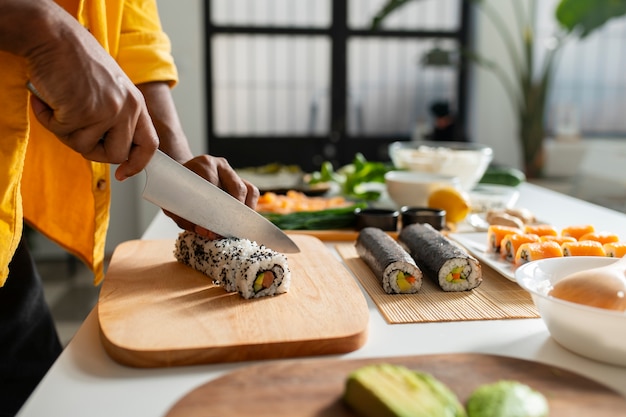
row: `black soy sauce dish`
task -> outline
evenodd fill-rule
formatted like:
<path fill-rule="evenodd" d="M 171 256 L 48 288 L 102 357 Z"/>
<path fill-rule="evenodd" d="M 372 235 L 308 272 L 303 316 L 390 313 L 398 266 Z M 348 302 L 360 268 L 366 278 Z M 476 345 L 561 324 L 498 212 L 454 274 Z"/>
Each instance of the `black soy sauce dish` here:
<path fill-rule="evenodd" d="M 422 224 L 428 223 L 437 230 L 444 230 L 446 223 L 446 211 L 442 209 L 419 207 L 403 207 L 401 210 L 401 219 L 402 227 L 417 223 Z"/>
<path fill-rule="evenodd" d="M 366 227 L 374 227 L 379 228 L 385 231 L 397 231 L 398 223 L 398 219 L 400 215 L 399 211 L 390 209 L 370 208 L 362 209 L 358 208 L 354 211 L 356 218 L 356 229 L 361 230 Z"/>

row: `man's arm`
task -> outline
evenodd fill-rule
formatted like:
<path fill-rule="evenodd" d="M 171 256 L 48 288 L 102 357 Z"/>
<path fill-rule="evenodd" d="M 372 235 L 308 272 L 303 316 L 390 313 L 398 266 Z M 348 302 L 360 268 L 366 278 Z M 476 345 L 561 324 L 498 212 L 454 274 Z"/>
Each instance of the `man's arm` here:
<path fill-rule="evenodd" d="M 259 191 L 255 186 L 240 178 L 234 170 L 224 158 L 207 155 L 193 156 L 179 119 L 169 86 L 164 82 L 153 82 L 139 85 L 139 88 L 144 95 L 151 118 L 160 139 L 160 149 L 171 157 L 252 208 L 256 207 L 259 195 Z M 197 227 L 186 221 L 168 213 L 180 227 L 210 236 L 206 230 Z"/>
<path fill-rule="evenodd" d="M 158 145 L 158 139 L 141 93 L 94 37 L 63 9 L 51 0 L 0 0 L 0 49 L 22 57 L 26 60 L 28 78 L 39 92 L 46 103 L 34 97 L 32 101 L 34 113 L 42 125 L 55 134 L 64 143 L 88 159 L 101 162 L 120 163 L 115 177 L 122 180 L 141 171 L 149 161 Z"/>

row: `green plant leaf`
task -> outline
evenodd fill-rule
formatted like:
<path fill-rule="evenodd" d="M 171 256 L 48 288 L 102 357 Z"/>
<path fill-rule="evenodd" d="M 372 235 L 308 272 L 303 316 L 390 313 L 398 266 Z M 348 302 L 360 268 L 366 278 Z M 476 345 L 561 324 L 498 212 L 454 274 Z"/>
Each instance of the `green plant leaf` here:
<path fill-rule="evenodd" d="M 579 31 L 579 35 L 582 39 L 587 36 L 595 30 L 600 28 L 610 19 L 626 14 L 626 0 L 561 0 L 556 10 L 556 19 L 567 32 Z"/>

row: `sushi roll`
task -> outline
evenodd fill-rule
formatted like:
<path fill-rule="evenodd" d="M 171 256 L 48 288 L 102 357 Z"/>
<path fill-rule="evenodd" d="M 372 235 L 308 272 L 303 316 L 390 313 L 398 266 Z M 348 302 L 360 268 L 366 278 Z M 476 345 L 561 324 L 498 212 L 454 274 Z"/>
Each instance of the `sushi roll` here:
<path fill-rule="evenodd" d="M 549 224 L 529 224 L 524 226 L 524 233 L 533 234 L 540 236 L 558 236 L 558 230 L 553 226 Z"/>
<path fill-rule="evenodd" d="M 466 252 L 428 224 L 413 224 L 402 229 L 398 237 L 399 242 L 409 253 L 423 273 L 434 281 L 445 291 L 461 291 L 470 290 L 480 285 L 482 281 L 482 271 L 480 263 Z"/>
<path fill-rule="evenodd" d="M 517 250 L 515 258 L 515 264 L 519 265 L 536 260 L 563 256 L 563 251 L 560 245 L 554 241 L 540 241 L 538 242 L 523 243 Z"/>
<path fill-rule="evenodd" d="M 562 245 L 563 255 L 566 256 L 606 256 L 603 246 L 600 242 L 595 241 L 591 240 L 584 240 L 586 241 L 567 242 Z"/>
<path fill-rule="evenodd" d="M 543 235 L 545 236 L 540 236 L 540 240 L 543 241 L 554 241 L 561 245 L 566 242 L 573 242 L 577 241 L 577 239 L 573 237 L 569 236 L 563 236 Z"/>
<path fill-rule="evenodd" d="M 536 242 L 540 240 L 539 236 L 535 234 L 509 234 L 502 239 L 500 251 L 501 255 L 506 261 L 513 262 L 515 261 L 515 256 L 519 247 L 520 246 L 525 243 Z"/>
<path fill-rule="evenodd" d="M 487 232 L 488 248 L 487 250 L 492 253 L 499 253 L 501 246 L 501 242 L 504 237 L 510 234 L 522 234 L 522 229 L 516 227 L 500 225 L 489 225 Z"/>
<path fill-rule="evenodd" d="M 626 242 L 615 242 L 611 243 L 607 243 L 603 245 L 603 248 L 607 257 L 623 258 L 626 254 Z"/>
<path fill-rule="evenodd" d="M 614 233 L 610 232 L 591 232 L 583 235 L 577 240 L 581 241 L 590 240 L 600 242 L 601 244 L 612 243 L 618 242 L 620 240 L 618 235 Z"/>
<path fill-rule="evenodd" d="M 370 268 L 382 285 L 384 291 L 389 294 L 407 294 L 419 292 L 422 284 L 422 272 L 411 257 L 397 242 L 381 229 L 367 226 L 360 231 L 355 245 L 357 253 L 360 257 Z"/>
<path fill-rule="evenodd" d="M 286 256 L 247 239 L 229 238 L 210 240 L 193 232 L 185 231 L 180 233 L 175 244 L 174 255 L 178 261 L 210 277 L 216 285 L 220 285 L 228 292 L 237 292 L 244 298 L 248 299 L 284 293 L 289 290 L 291 276 Z"/>
<path fill-rule="evenodd" d="M 583 224 L 581 225 L 571 225 L 566 227 L 561 230 L 561 236 L 569 236 L 575 238 L 577 241 L 582 236 L 588 233 L 596 232 L 594 226 L 590 224 Z"/>

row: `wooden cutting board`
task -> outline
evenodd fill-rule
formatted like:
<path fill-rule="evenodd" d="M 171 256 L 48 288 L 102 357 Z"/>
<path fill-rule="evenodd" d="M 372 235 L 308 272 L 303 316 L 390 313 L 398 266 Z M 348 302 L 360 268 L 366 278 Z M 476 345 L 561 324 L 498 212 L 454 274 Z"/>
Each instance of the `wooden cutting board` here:
<path fill-rule="evenodd" d="M 481 384 L 492 383 L 502 379 L 512 379 L 524 383 L 541 392 L 548 399 L 551 417 L 615 417 L 626 412 L 626 400 L 615 392 L 580 375 L 558 368 L 529 361 L 501 356 L 478 354 L 445 354 L 353 360 L 315 360 L 302 362 L 282 361 L 246 367 L 223 376 L 199 387 L 187 394 L 174 405 L 165 417 L 238 416 L 270 417 L 356 416 L 340 401 L 348 373 L 363 365 L 383 362 L 399 364 L 434 375 L 453 390 L 463 404 L 471 392 Z"/>
<path fill-rule="evenodd" d="M 122 364 L 139 367 L 155 367 L 343 353 L 358 349 L 366 341 L 369 318 L 367 303 L 354 278 L 318 238 L 310 236 L 291 235 L 302 252 L 288 255 L 288 262 L 292 275 L 290 292 L 278 296 L 247 300 L 213 285 L 210 278 L 176 261 L 173 254 L 175 240 L 138 240 L 121 243 L 114 252 L 99 296 L 98 317 L 102 342 L 109 355 Z"/>

